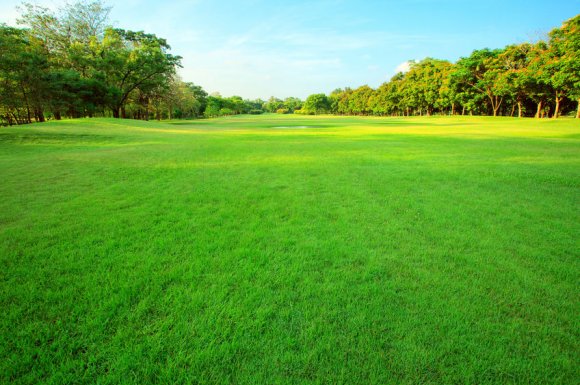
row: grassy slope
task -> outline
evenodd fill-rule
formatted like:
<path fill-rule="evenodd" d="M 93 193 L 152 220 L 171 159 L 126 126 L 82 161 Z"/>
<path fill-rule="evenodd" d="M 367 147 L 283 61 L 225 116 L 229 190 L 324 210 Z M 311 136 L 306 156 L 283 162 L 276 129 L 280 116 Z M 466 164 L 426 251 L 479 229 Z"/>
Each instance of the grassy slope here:
<path fill-rule="evenodd" d="M 531 383 L 572 384 L 579 380 L 579 244 L 580 126 L 573 120 L 546 121 L 479 118 L 400 119 L 271 116 L 169 123 L 102 120 L 82 120 L 0 129 L 0 330 L 0 382 L 29 383 L 269 383 L 414 383 Z M 308 125 L 314 128 L 271 128 Z"/>

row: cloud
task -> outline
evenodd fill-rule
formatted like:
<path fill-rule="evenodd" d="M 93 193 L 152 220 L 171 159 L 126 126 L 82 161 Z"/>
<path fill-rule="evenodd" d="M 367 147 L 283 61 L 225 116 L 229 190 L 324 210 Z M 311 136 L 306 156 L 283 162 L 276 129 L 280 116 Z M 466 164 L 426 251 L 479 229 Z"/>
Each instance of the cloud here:
<path fill-rule="evenodd" d="M 401 63 L 395 68 L 394 72 L 397 73 L 401 72 L 405 73 L 409 71 L 410 70 L 410 66 L 412 61 L 406 61 Z"/>

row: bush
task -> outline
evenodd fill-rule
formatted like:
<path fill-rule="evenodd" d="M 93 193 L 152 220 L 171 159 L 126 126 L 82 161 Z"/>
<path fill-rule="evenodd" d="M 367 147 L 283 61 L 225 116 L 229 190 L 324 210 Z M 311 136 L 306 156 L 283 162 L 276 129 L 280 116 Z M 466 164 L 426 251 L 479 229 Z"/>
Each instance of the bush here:
<path fill-rule="evenodd" d="M 221 110 L 220 108 L 219 115 L 221 116 L 225 116 L 234 115 L 234 111 L 228 108 L 222 108 Z"/>
<path fill-rule="evenodd" d="M 281 109 L 277 109 L 276 112 L 278 114 L 285 114 L 289 113 L 289 109 L 285 108 L 279 108 Z"/>
<path fill-rule="evenodd" d="M 314 113 L 305 109 L 296 109 L 295 111 L 294 109 L 294 114 L 305 115 L 314 115 Z"/>

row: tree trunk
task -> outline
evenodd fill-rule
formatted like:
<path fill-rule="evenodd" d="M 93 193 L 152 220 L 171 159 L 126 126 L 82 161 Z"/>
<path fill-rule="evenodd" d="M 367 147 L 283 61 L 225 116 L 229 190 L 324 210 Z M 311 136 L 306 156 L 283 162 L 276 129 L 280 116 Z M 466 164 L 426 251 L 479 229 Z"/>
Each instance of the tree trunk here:
<path fill-rule="evenodd" d="M 55 120 L 60 120 L 62 119 L 60 111 L 56 111 L 55 110 L 54 115 Z"/>
<path fill-rule="evenodd" d="M 503 100 L 504 99 L 497 96 L 489 96 L 489 97 L 493 111 L 493 116 L 496 117 Z"/>
<path fill-rule="evenodd" d="M 126 110 L 124 106 L 122 106 L 121 109 L 121 117 L 122 119 L 126 119 Z"/>
<path fill-rule="evenodd" d="M 517 104 L 518 106 L 518 118 L 521 118 L 522 116 L 522 102 L 520 101 L 519 100 Z"/>
<path fill-rule="evenodd" d="M 31 112 L 30 108 L 27 102 L 27 121 L 25 121 L 29 124 L 32 123 Z"/>
<path fill-rule="evenodd" d="M 35 112 L 35 117 L 37 122 L 45 122 L 45 118 L 42 109 L 38 108 L 37 108 Z"/>
<path fill-rule="evenodd" d="M 558 93 L 556 93 L 556 97 L 555 100 L 556 104 L 555 105 L 555 109 L 553 117 L 554 119 L 558 117 L 559 115 L 560 108 L 560 104 L 562 97 L 560 97 L 559 98 Z"/>
<path fill-rule="evenodd" d="M 19 125 L 20 123 L 19 118 L 13 111 L 11 114 L 14 122 L 15 122 L 16 125 Z"/>
<path fill-rule="evenodd" d="M 117 119 L 120 117 L 119 110 L 119 108 L 114 108 L 112 109 L 113 115 L 113 117 Z"/>
<path fill-rule="evenodd" d="M 30 107 L 28 99 L 28 96 L 25 89 L 23 85 L 21 83 L 21 90 L 26 104 L 27 118 L 27 123 L 32 123 L 32 121 Z"/>
<path fill-rule="evenodd" d="M 462 114 L 460 115 L 464 116 L 465 114 L 465 109 L 466 109 L 464 105 L 462 108 Z"/>
<path fill-rule="evenodd" d="M 578 99 L 578 105 L 577 110 L 576 119 L 580 119 L 580 99 Z"/>
<path fill-rule="evenodd" d="M 516 105 L 514 104 L 512 104 L 512 109 L 510 115 L 510 117 L 513 117 L 515 110 Z"/>
<path fill-rule="evenodd" d="M 22 124 L 20 120 L 20 115 L 18 111 L 18 110 L 11 112 L 11 114 L 16 125 L 18 125 Z"/>
<path fill-rule="evenodd" d="M 149 100 L 147 100 L 145 106 L 145 113 L 144 120 L 148 121 L 149 119 Z"/>
<path fill-rule="evenodd" d="M 455 105 L 456 104 L 452 103 L 451 115 L 455 115 Z"/>
<path fill-rule="evenodd" d="M 536 118 L 540 118 L 541 114 L 542 107 L 542 103 L 541 99 L 538 103 L 537 107 L 537 111 L 535 117 Z"/>

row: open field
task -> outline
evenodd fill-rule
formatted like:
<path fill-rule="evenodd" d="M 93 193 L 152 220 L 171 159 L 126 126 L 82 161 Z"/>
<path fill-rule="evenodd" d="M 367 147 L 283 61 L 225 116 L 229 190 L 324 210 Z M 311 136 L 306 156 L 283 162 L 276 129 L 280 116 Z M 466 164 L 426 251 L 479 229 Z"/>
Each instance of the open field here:
<path fill-rule="evenodd" d="M 269 116 L 164 123 L 98 119 L 54 122 L 0 130 L 0 383 L 30 384 L 37 383 L 352 384 L 577 384 L 580 380 L 580 124 L 574 120 L 521 120 L 506 118 L 365 118 Z"/>

